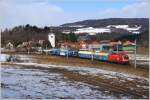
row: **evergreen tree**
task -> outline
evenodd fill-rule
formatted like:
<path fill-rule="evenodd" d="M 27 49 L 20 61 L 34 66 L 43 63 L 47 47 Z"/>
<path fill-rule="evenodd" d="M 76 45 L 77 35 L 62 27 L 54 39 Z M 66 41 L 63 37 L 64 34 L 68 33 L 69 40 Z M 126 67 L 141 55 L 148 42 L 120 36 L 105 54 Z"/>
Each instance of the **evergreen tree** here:
<path fill-rule="evenodd" d="M 74 33 L 70 32 L 72 33 L 68 34 L 68 40 L 72 42 L 76 42 L 77 41 L 77 37 Z"/>

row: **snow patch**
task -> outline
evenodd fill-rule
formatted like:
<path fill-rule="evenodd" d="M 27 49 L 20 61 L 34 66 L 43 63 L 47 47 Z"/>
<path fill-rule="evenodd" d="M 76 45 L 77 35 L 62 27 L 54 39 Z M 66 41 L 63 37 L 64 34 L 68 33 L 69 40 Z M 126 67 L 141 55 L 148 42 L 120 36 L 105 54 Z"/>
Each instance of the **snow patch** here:
<path fill-rule="evenodd" d="M 142 26 L 134 25 L 134 27 L 129 27 L 129 25 L 108 25 L 107 28 L 115 27 L 116 28 L 124 29 L 135 34 L 139 34 L 140 32 L 139 31 L 141 27 Z"/>
<path fill-rule="evenodd" d="M 45 64 L 31 63 L 16 63 L 14 64 L 23 65 L 29 65 L 37 67 L 39 66 L 45 68 L 64 68 L 70 71 L 78 72 L 79 73 L 83 75 L 93 75 L 98 76 L 103 75 L 107 78 L 116 78 L 120 77 L 124 78 L 128 80 L 132 80 L 137 79 L 144 80 L 148 81 L 149 79 L 145 77 L 138 76 L 126 74 L 124 73 L 111 71 L 102 69 L 88 67 L 84 67 L 74 66 L 76 67 L 72 66 L 60 65 L 49 64 Z"/>
<path fill-rule="evenodd" d="M 1 88 L 2 92 L 2 97 L 5 98 L 24 99 L 29 98 L 33 98 L 33 99 L 37 98 L 46 99 L 50 98 L 52 99 L 69 98 L 82 99 L 86 99 L 107 98 L 118 98 L 113 95 L 109 94 L 109 95 L 103 91 L 95 89 L 95 87 L 81 82 L 71 81 L 61 75 L 62 74 L 56 73 L 51 73 L 45 70 L 43 71 L 36 69 L 20 69 L 12 68 L 10 69 L 5 67 L 3 68 L 2 69 L 2 83 L 5 84 L 5 87 Z"/>
<path fill-rule="evenodd" d="M 96 35 L 98 33 L 110 33 L 112 31 L 108 28 L 98 28 L 89 27 L 85 28 L 81 28 L 77 29 L 74 33 L 76 34 L 85 33 L 89 33 L 91 35 Z"/>
<path fill-rule="evenodd" d="M 0 54 L 0 62 L 6 62 L 9 57 L 9 55 L 5 54 Z"/>

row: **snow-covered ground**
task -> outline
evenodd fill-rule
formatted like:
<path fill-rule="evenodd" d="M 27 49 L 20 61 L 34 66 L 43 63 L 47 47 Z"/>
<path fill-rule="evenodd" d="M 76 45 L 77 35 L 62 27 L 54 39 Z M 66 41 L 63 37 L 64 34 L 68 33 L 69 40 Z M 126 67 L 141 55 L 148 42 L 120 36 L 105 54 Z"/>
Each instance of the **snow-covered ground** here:
<path fill-rule="evenodd" d="M 136 76 L 123 73 L 119 72 L 121 73 L 118 72 L 110 71 L 97 68 L 87 67 L 72 66 L 62 65 L 49 64 L 45 64 L 31 63 L 15 63 L 13 64 L 24 65 L 37 67 L 50 68 L 61 68 L 66 69 L 70 71 L 74 71 L 84 75 L 86 75 L 84 74 L 98 76 L 103 75 L 107 77 L 105 78 L 115 78 L 122 77 L 127 79 L 128 80 L 139 79 L 143 79 L 148 81 L 148 78 Z"/>
<path fill-rule="evenodd" d="M 64 69 L 69 72 L 77 73 L 80 75 L 87 75 L 91 77 L 97 77 L 102 78 L 107 80 L 111 80 L 113 79 L 112 83 L 122 84 L 124 82 L 138 82 L 141 84 L 134 84 L 135 86 L 134 87 L 130 86 L 133 90 L 139 89 L 148 90 L 149 87 L 148 84 L 149 79 L 146 77 L 137 76 L 124 73 L 111 71 L 97 68 L 93 68 L 89 66 L 85 67 L 75 66 L 71 66 L 50 64 L 40 64 L 35 62 L 33 63 L 31 58 L 25 55 L 20 55 L 21 59 L 26 61 L 25 62 L 11 62 L 10 61 L 8 65 L 1 65 L 3 66 L 1 69 L 2 75 L 2 79 L 1 83 L 2 87 L 1 92 L 2 90 L 2 98 L 18 98 L 22 99 L 29 98 L 42 98 L 44 99 L 49 98 L 53 99 L 60 98 L 70 98 L 83 99 L 85 98 L 90 99 L 95 98 L 93 99 L 105 98 L 109 99 L 118 98 L 114 93 L 113 95 L 110 90 L 102 90 L 98 87 L 97 86 L 78 81 L 74 81 L 69 79 L 66 77 L 60 72 L 54 72 L 51 70 L 56 69 Z M 132 98 L 133 95 L 129 95 L 119 94 L 120 96 L 119 98 Z M 7 58 L 8 55 L 4 55 L 0 57 L 4 63 L 5 62 L 4 58 Z M 147 98 L 147 96 L 143 94 L 143 98 Z M 30 61 L 26 62 L 28 57 Z M 24 66 L 25 67 L 20 67 L 20 66 Z M 42 70 L 39 68 L 43 68 Z"/>
<path fill-rule="evenodd" d="M 0 61 L 2 62 L 6 62 L 7 60 L 10 56 L 11 55 L 4 54 L 0 54 Z"/>
<path fill-rule="evenodd" d="M 24 62 L 30 62 L 34 60 L 35 59 L 31 59 L 33 58 L 29 55 L 14 55 L 4 54 L 0 54 L 0 62 L 7 62 L 11 55 L 12 57 L 12 59 L 17 59 Z"/>
<path fill-rule="evenodd" d="M 148 84 L 148 78 L 135 76 L 116 72 L 94 68 L 78 67 L 68 66 L 56 65 L 46 64 L 26 63 L 14 63 L 17 64 L 12 66 L 10 65 L 2 65 L 5 66 L 1 68 L 2 76 L 1 75 L 2 90 L 1 88 L 2 94 L 2 98 L 18 98 L 22 99 L 29 98 L 44 98 L 42 99 L 49 98 L 53 99 L 60 98 L 68 98 L 85 99 L 83 98 L 92 99 L 96 99 L 105 98 L 109 99 L 118 98 L 114 93 L 112 95 L 110 90 L 106 90 L 100 89 L 96 86 L 81 82 L 73 81 L 70 80 L 63 76 L 62 73 L 54 72 L 50 70 L 54 68 L 66 69 L 66 70 L 81 74 L 82 75 L 98 76 L 103 77 L 106 79 L 111 79 L 115 80 L 118 79 L 120 80 L 116 83 L 119 84 L 128 81 L 137 81 L 141 83 L 142 83 L 142 85 L 136 84 L 135 83 L 136 87 L 141 88 L 148 90 L 149 86 L 144 83 Z M 119 98 L 135 98 L 130 95 L 119 94 L 120 96 Z M 41 70 L 39 69 L 40 67 L 47 68 L 49 68 L 49 70 L 45 69 Z M 26 67 L 20 68 L 21 67 L 18 67 L 23 65 L 27 65 Z M 147 97 L 143 95 L 143 98 L 147 98 Z M 132 88 L 135 89 L 137 88 Z"/>
<path fill-rule="evenodd" d="M 81 99 L 105 98 L 109 99 L 118 98 L 114 96 L 110 94 L 109 95 L 109 91 L 101 91 L 94 89 L 94 87 L 85 83 L 73 81 L 68 80 L 67 78 L 62 76 L 60 73 L 56 73 L 50 72 L 47 70 L 30 69 L 26 69 L 12 68 L 14 67 L 9 68 L 5 66 L 4 68 L 3 66 L 1 70 L 2 74 L 2 79 L 1 81 L 3 85 L 1 89 L 2 97 L 3 98 L 20 99 L 24 99 L 28 98 L 28 99 L 32 98 L 34 99 L 41 98 L 46 99 L 69 98 Z M 126 97 L 121 97 L 124 98 Z"/>

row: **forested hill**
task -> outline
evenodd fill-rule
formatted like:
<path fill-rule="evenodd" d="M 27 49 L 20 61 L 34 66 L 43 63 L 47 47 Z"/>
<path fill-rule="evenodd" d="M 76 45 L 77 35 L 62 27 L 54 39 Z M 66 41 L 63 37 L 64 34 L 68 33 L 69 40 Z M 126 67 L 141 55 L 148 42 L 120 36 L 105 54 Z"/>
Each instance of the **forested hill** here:
<path fill-rule="evenodd" d="M 149 19 L 147 18 L 111 18 L 107 19 L 103 19 L 89 20 L 80 21 L 72 23 L 67 23 L 60 26 L 67 26 L 78 25 L 82 25 L 86 27 L 104 27 L 110 25 L 142 25 L 144 27 L 148 28 L 149 24 Z"/>
<path fill-rule="evenodd" d="M 1 42 L 2 46 L 6 45 L 9 42 L 13 42 L 11 43 L 15 44 L 15 46 L 22 43 L 23 42 L 32 41 L 45 40 L 48 44 L 48 34 L 51 33 L 55 33 L 56 37 L 56 41 L 58 42 L 68 40 L 72 41 L 76 41 L 76 37 L 75 34 L 71 34 L 67 35 L 68 34 L 63 34 L 61 30 L 63 29 L 60 27 L 49 27 L 45 26 L 44 28 L 40 28 L 36 26 L 34 26 L 27 24 L 28 25 L 23 25 L 17 26 L 11 29 L 5 29 L 1 34 Z"/>

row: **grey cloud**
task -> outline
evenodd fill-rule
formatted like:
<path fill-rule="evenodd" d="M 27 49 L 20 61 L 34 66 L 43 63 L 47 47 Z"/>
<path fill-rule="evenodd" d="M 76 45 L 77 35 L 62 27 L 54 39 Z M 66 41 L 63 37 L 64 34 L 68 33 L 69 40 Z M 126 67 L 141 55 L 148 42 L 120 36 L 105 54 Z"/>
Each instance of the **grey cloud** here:
<path fill-rule="evenodd" d="M 30 24 L 40 26 L 49 25 L 53 25 L 51 24 L 55 23 L 55 19 L 56 19 L 63 14 L 63 11 L 61 7 L 54 5 L 52 5 L 47 2 L 43 2 L 29 3 L 25 4 L 25 3 L 22 4 L 7 2 L 7 0 L 5 1 L 0 1 L 0 26 L 3 28 L 10 28 L 15 26 L 18 25 Z M 21 1 L 23 0 L 19 0 Z"/>
<path fill-rule="evenodd" d="M 98 12 L 94 11 L 89 13 L 81 13 L 75 12 L 77 13 L 71 12 L 66 12 L 60 7 L 56 5 L 53 5 L 48 2 L 48 0 L 0 0 L 0 28 L 4 29 L 5 28 L 11 28 L 18 25 L 23 25 L 27 24 L 36 25 L 40 27 L 54 25 L 59 25 L 63 23 L 72 22 L 81 20 L 92 19 L 108 18 L 115 17 L 149 17 L 149 2 L 146 0 L 136 3 L 125 6 L 120 9 L 109 8 L 109 6 L 107 9 L 99 10 Z"/>
<path fill-rule="evenodd" d="M 102 11 L 103 10 L 100 10 L 98 16 L 103 18 L 112 17 L 121 17 L 125 18 L 124 17 L 132 18 L 136 17 L 135 18 L 145 17 L 149 17 L 149 11 L 150 13 L 149 8 L 149 3 L 147 2 L 140 2 L 132 4 L 122 7 L 121 9 L 116 9 L 112 8 L 106 9 Z"/>

